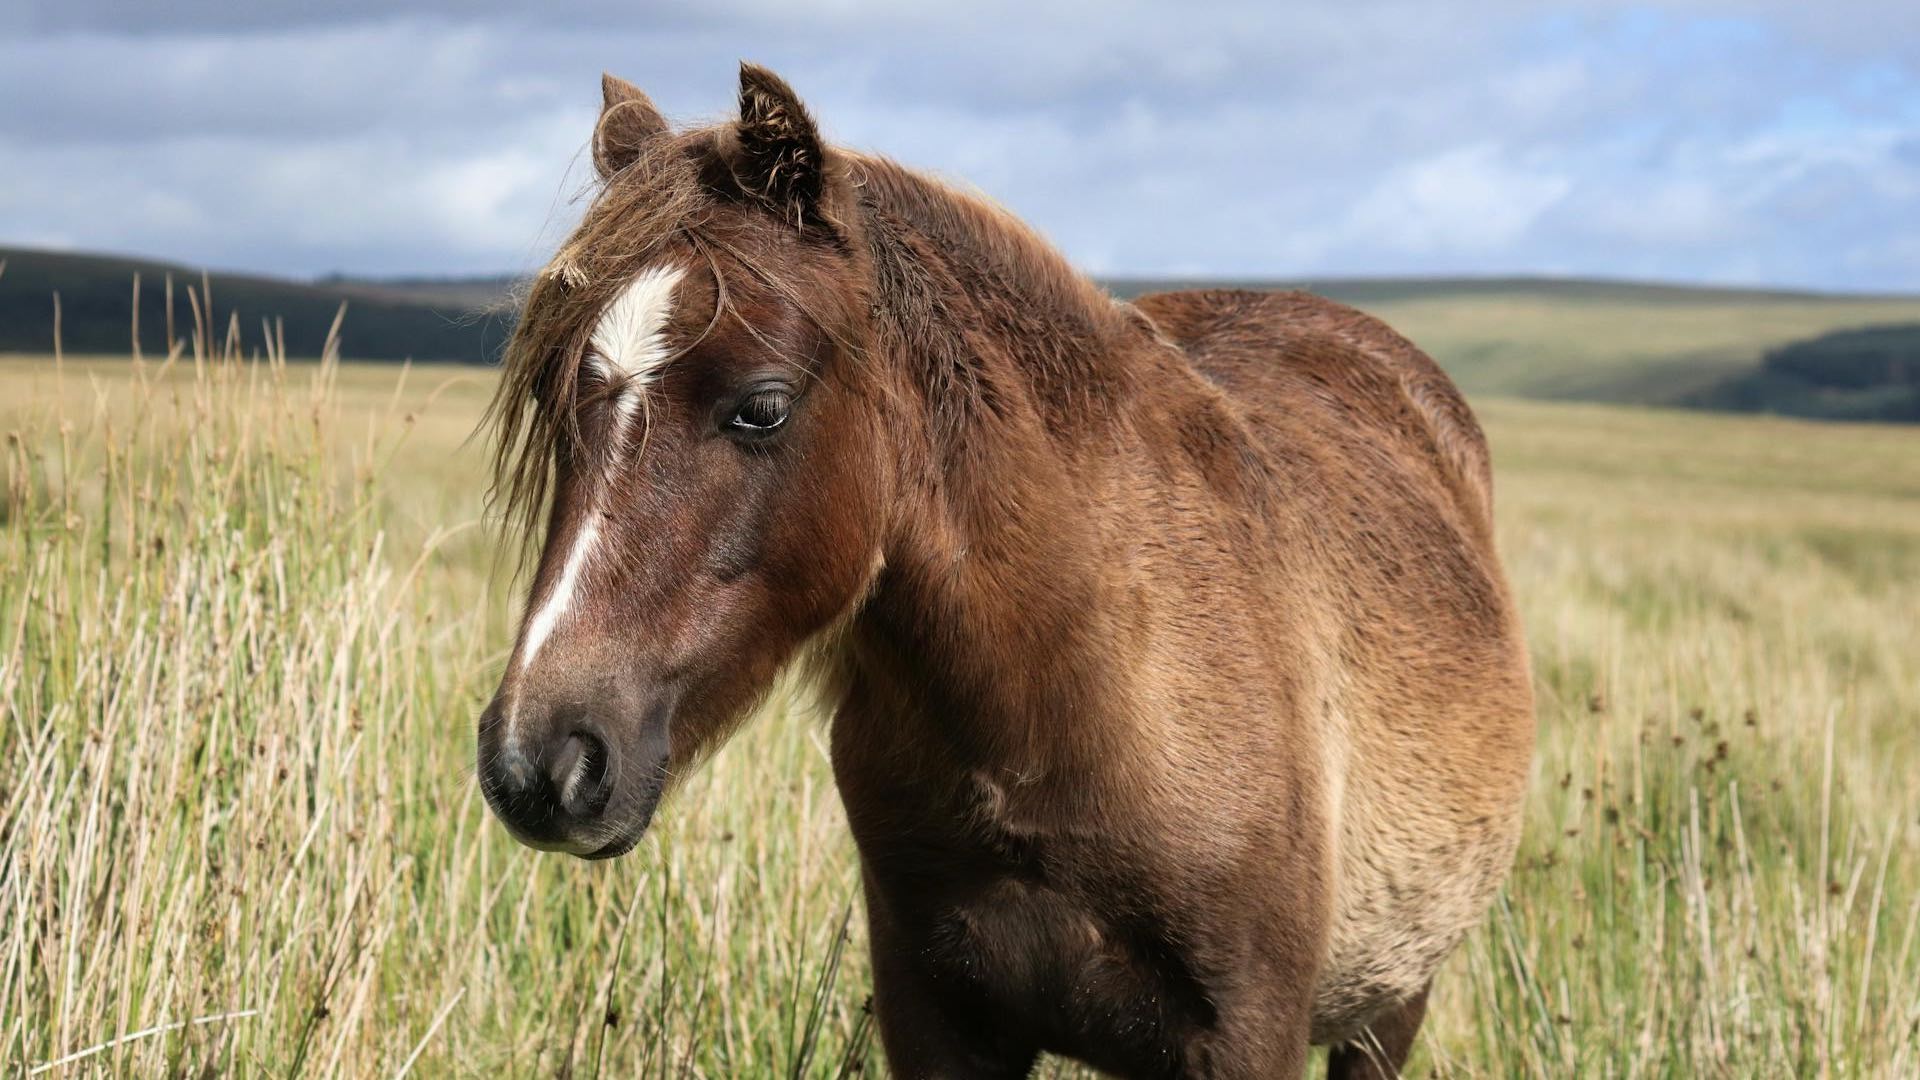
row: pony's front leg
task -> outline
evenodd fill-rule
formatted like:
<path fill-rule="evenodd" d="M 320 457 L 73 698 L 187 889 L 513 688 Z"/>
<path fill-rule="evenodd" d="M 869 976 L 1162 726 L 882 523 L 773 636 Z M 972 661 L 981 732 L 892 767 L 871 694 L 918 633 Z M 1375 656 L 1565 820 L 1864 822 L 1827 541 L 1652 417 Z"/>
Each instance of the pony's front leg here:
<path fill-rule="evenodd" d="M 1310 1026 L 1303 1004 L 1301 1009 L 1267 1007 L 1241 1014 L 1223 1009 L 1216 1028 L 1187 1041 L 1183 1049 L 1183 1061 L 1177 1075 L 1184 1080 L 1266 1080 L 1272 1078 L 1295 1080 L 1304 1076 L 1311 1055 Z"/>
<path fill-rule="evenodd" d="M 1028 1076 L 1038 1056 L 1038 1048 L 1011 1037 L 1002 1025 L 996 1025 L 979 1009 L 964 1008 L 912 962 L 917 950 L 914 943 L 903 938 L 869 890 L 868 914 L 873 976 L 873 1010 L 892 1075 L 907 1080 L 1014 1080 Z"/>
<path fill-rule="evenodd" d="M 1218 973 L 1205 994 L 1217 1011 L 1209 1024 L 1189 1030 L 1181 1042 L 1182 1063 L 1177 1075 L 1184 1080 L 1251 1080 L 1269 1078 L 1300 1080 L 1311 1058 L 1313 995 L 1317 977 L 1319 944 L 1324 938 L 1316 905 L 1302 900 L 1298 905 L 1270 912 L 1260 920 L 1274 932 L 1265 944 L 1263 961 L 1238 967 L 1219 952 L 1197 958 L 1198 965 Z M 1232 919 L 1224 915 L 1211 920 L 1216 925 L 1230 925 Z"/>

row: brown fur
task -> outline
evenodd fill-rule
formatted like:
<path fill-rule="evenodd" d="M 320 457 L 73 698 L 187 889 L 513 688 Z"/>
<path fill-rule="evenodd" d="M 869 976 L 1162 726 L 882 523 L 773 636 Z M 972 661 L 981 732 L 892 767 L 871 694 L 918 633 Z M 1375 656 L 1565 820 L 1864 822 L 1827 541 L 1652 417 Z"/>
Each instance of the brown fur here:
<path fill-rule="evenodd" d="M 1044 1049 L 1126 1076 L 1297 1076 L 1311 1042 L 1335 1044 L 1334 1076 L 1393 1075 L 1414 1039 L 1431 975 L 1490 900 L 1510 864 L 1533 735 L 1526 657 L 1493 544 L 1487 450 L 1470 411 L 1432 360 L 1373 318 L 1313 296 L 1219 290 L 1112 301 L 1009 214 L 880 159 L 827 148 L 786 84 L 751 66 L 742 72 L 742 122 L 677 134 L 606 132 L 616 122 L 653 133 L 658 115 L 608 91 L 603 192 L 528 302 L 495 406 L 503 498 L 525 514 L 553 495 L 534 597 L 544 595 L 586 511 L 582 488 L 607 459 L 605 397 L 584 356 L 595 317 L 635 272 L 665 260 L 687 267 L 670 332 L 680 354 L 646 395 L 646 429 L 601 524 L 614 546 L 537 666 L 503 682 L 502 694 L 529 709 L 521 740 L 600 732 L 617 772 L 605 810 L 536 837 L 601 856 L 626 851 L 650 817 L 662 786 L 718 742 L 789 662 L 811 662 L 829 694 L 833 767 L 863 864 L 879 1025 L 894 1072 L 904 1076 L 1021 1076 Z M 713 431 L 732 386 L 790 376 L 803 389 L 778 440 L 745 448 Z M 498 701 L 481 723 L 482 779 L 492 775 L 503 736 Z"/>

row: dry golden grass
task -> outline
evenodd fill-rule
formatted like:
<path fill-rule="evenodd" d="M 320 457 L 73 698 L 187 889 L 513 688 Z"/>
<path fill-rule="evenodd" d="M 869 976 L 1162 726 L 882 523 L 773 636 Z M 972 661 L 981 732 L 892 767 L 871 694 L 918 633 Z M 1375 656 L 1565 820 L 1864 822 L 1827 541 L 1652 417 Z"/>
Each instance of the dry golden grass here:
<path fill-rule="evenodd" d="M 166 372 L 108 361 L 0 361 L 0 430 L 8 433 L 0 538 L 0 1067 L 25 1075 L 167 1075 L 200 1071 L 303 1075 L 835 1075 L 870 1056 L 856 875 L 815 719 L 792 714 L 784 695 L 665 810 L 650 840 L 625 860 L 593 865 L 518 849 L 488 817 L 471 780 L 473 718 L 503 663 L 514 602 L 480 518 L 483 453 L 465 440 L 489 389 L 484 372 L 342 367 L 182 361 Z M 1496 401 L 1479 403 L 1496 449 L 1502 541 L 1534 646 L 1543 737 L 1521 861 L 1498 908 L 1444 973 L 1414 1071 L 1439 1075 L 1910 1076 L 1920 1072 L 1920 801 L 1910 781 L 1920 740 L 1920 431 Z"/>

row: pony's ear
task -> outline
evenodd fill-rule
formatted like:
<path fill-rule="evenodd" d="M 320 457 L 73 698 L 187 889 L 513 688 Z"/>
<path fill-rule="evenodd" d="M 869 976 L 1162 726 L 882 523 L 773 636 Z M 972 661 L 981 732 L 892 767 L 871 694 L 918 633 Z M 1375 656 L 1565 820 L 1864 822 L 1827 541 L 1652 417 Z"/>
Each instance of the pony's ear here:
<path fill-rule="evenodd" d="M 817 128 L 793 89 L 776 74 L 758 65 L 741 62 L 739 90 L 738 154 L 733 164 L 734 175 L 746 195 L 762 203 L 785 220 L 801 226 L 820 218 L 826 182 L 825 152 Z"/>
<path fill-rule="evenodd" d="M 602 74 L 603 106 L 593 137 L 593 156 L 596 169 L 601 179 L 606 180 L 633 162 L 650 141 L 669 132 L 669 124 L 643 91 L 629 82 L 611 74 Z"/>

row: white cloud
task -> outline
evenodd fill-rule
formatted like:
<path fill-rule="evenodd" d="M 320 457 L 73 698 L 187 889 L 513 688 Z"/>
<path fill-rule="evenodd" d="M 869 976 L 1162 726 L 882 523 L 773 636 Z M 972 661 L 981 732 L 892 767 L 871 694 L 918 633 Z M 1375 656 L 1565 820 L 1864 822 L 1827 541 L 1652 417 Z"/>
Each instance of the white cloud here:
<path fill-rule="evenodd" d="M 1394 170 L 1361 197 L 1348 217 L 1343 231 L 1352 242 L 1377 249 L 1397 247 L 1416 254 L 1443 252 L 1472 253 L 1509 250 L 1543 214 L 1571 190 L 1574 183 L 1564 175 L 1514 162 L 1496 143 L 1482 143 L 1450 149 Z"/>

